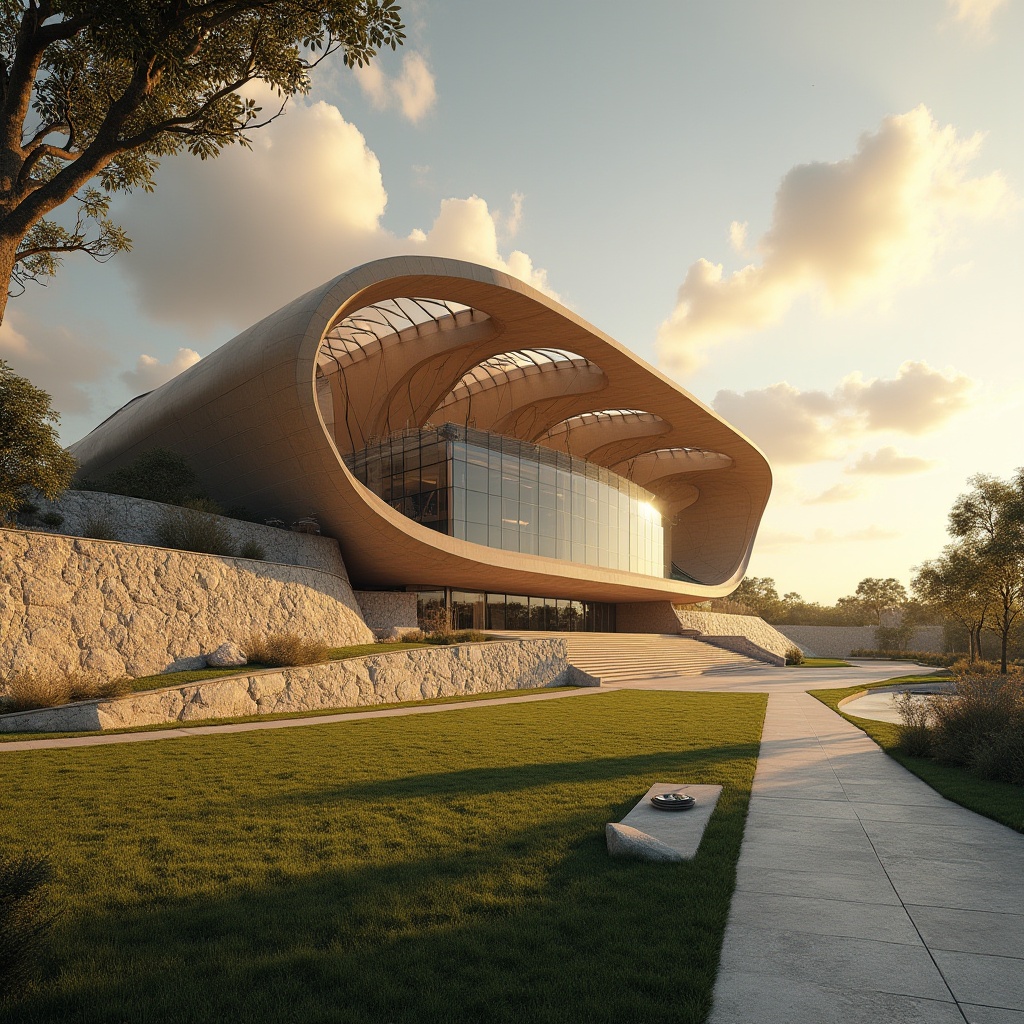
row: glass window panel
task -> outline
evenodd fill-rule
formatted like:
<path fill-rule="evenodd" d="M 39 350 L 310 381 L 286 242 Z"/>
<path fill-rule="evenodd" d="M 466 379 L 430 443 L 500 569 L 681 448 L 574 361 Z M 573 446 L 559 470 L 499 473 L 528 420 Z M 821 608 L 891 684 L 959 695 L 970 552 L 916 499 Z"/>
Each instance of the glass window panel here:
<path fill-rule="evenodd" d="M 488 473 L 487 469 L 476 464 L 471 463 L 467 465 L 467 485 L 470 490 L 486 494 L 488 486 Z"/>
<path fill-rule="evenodd" d="M 516 498 L 504 497 L 501 500 L 501 521 L 503 528 L 507 529 L 512 528 L 518 529 L 520 524 L 519 509 L 519 503 Z"/>
<path fill-rule="evenodd" d="M 483 545 L 488 545 L 488 527 L 484 524 L 480 524 L 472 522 L 467 522 L 466 527 L 466 539 L 471 542 Z"/>
<path fill-rule="evenodd" d="M 505 550 L 519 552 L 519 534 L 518 530 L 503 529 L 501 532 L 501 547 Z"/>
<path fill-rule="evenodd" d="M 488 528 L 488 545 L 492 547 L 501 549 L 503 545 L 502 542 L 502 531 L 500 526 L 490 525 Z"/>
<path fill-rule="evenodd" d="M 506 630 L 506 615 L 505 594 L 487 594 L 487 623 L 486 628 L 493 630 Z"/>
<path fill-rule="evenodd" d="M 496 527 L 500 529 L 502 516 L 501 503 L 502 499 L 499 495 L 491 494 L 488 498 L 488 523 L 492 528 Z"/>
<path fill-rule="evenodd" d="M 425 629 L 432 625 L 431 618 L 445 608 L 445 595 L 443 590 L 435 590 L 433 591 L 421 591 L 417 593 L 417 614 L 419 627 Z"/>
<path fill-rule="evenodd" d="M 539 480 L 542 485 L 546 485 L 553 486 L 556 478 L 556 471 L 554 466 L 543 464 L 539 465 Z"/>
<path fill-rule="evenodd" d="M 542 482 L 539 489 L 539 505 L 543 507 L 554 508 L 556 504 L 556 494 L 554 486 L 545 484 Z"/>
<path fill-rule="evenodd" d="M 466 540 L 466 523 L 462 520 L 456 519 L 453 524 L 453 536 L 457 539 Z"/>
<path fill-rule="evenodd" d="M 531 531 L 523 529 L 519 533 L 520 545 L 519 550 L 524 553 L 533 554 L 537 554 L 539 541 L 537 535 Z"/>
<path fill-rule="evenodd" d="M 520 484 L 518 476 L 505 470 L 502 471 L 501 489 L 500 493 L 507 498 L 513 498 L 517 500 L 519 499 Z"/>
<path fill-rule="evenodd" d="M 486 524 L 488 520 L 488 499 L 486 495 L 473 491 L 466 493 L 466 518 L 469 522 L 481 524 Z"/>
<path fill-rule="evenodd" d="M 541 536 L 552 538 L 556 537 L 556 514 L 553 508 L 548 508 L 542 507 L 538 509 L 538 529 Z"/>
<path fill-rule="evenodd" d="M 520 501 L 525 504 L 538 505 L 538 486 L 535 481 L 521 480 L 519 487 L 519 493 Z"/>
<path fill-rule="evenodd" d="M 456 521 L 465 520 L 467 517 L 467 492 L 461 489 L 454 488 L 452 492 L 453 505 L 452 512 L 453 517 Z"/>
<path fill-rule="evenodd" d="M 517 630 L 528 629 L 530 624 L 528 598 L 524 596 L 508 595 L 506 599 L 506 620 L 508 629 Z"/>
<path fill-rule="evenodd" d="M 488 492 L 493 495 L 501 495 L 501 473 L 500 468 L 492 468 L 488 472 Z"/>
<path fill-rule="evenodd" d="M 467 465 L 462 461 L 455 460 L 452 464 L 452 480 L 453 486 L 460 489 L 464 489 L 468 486 L 467 477 Z"/>
<path fill-rule="evenodd" d="M 546 536 L 542 534 L 537 540 L 537 553 L 543 556 L 555 558 L 557 555 L 557 546 L 555 538 L 551 536 Z"/>

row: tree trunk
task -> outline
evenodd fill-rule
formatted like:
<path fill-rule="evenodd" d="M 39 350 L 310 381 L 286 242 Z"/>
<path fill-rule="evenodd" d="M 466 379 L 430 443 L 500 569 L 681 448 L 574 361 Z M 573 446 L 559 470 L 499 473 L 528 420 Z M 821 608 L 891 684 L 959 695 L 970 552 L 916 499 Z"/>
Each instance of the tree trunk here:
<path fill-rule="evenodd" d="M 11 288 L 11 278 L 15 266 L 18 247 L 21 241 L 21 235 L 13 236 L 5 233 L 0 226 L 0 324 L 3 320 Z"/>

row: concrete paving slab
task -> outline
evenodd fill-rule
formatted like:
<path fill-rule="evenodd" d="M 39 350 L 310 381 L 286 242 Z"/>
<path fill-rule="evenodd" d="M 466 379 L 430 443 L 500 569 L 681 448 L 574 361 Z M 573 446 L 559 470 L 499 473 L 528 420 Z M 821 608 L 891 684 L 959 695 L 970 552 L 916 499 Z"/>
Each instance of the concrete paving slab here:
<path fill-rule="evenodd" d="M 815 871 L 786 868 L 739 867 L 737 873 L 737 891 L 840 899 L 851 902 L 899 904 L 900 899 L 883 870 L 865 871 L 858 876 L 837 871 L 837 866 L 833 864 Z M 741 901 L 734 897 L 733 907 L 739 906 Z"/>
<path fill-rule="evenodd" d="M 964 1024 L 964 1017 L 954 1003 L 878 992 L 852 991 L 804 982 L 800 983 L 787 977 L 767 978 L 763 975 L 734 971 L 720 971 L 715 991 L 715 1002 L 708 1024 L 824 1024 Z"/>
<path fill-rule="evenodd" d="M 933 950 L 932 955 L 952 991 L 961 999 L 966 1002 L 1024 1011 L 1024 961 L 1019 959 L 943 950 Z"/>
<path fill-rule="evenodd" d="M 939 907 L 907 905 L 907 910 L 923 940 L 930 948 L 977 953 L 1024 959 L 1024 914 L 982 912 Z"/>
<path fill-rule="evenodd" d="M 968 1024 L 1024 1024 L 1024 1012 L 1002 1008 L 962 1003 L 960 1006 Z"/>
<path fill-rule="evenodd" d="M 736 925 L 753 930 L 767 928 L 825 936 L 870 939 L 922 947 L 921 935 L 901 907 L 889 904 L 855 903 L 851 901 L 753 892 L 744 899 L 735 916 Z"/>
<path fill-rule="evenodd" d="M 739 929 L 723 949 L 720 969 L 776 977 L 784 977 L 793 982 L 822 985 L 832 988 L 866 992 L 876 992 L 953 1002 L 950 992 L 924 944 L 913 945 L 839 936 L 823 936 L 809 932 L 747 926 Z"/>

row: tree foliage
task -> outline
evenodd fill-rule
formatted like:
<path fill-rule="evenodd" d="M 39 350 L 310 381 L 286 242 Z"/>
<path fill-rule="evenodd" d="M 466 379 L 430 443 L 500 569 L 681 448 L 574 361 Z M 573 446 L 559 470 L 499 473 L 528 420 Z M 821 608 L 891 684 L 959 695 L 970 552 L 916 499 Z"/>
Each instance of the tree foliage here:
<path fill-rule="evenodd" d="M 968 480 L 972 489 L 957 498 L 949 514 L 949 533 L 973 546 L 978 566 L 977 583 L 989 601 L 984 626 L 999 636 L 1001 651 L 1001 672 L 1007 672 L 1007 653 L 1011 634 L 1024 611 L 1024 470 L 1019 470 L 1010 482 L 979 473 Z"/>
<path fill-rule="evenodd" d="M 152 189 L 160 158 L 185 151 L 206 160 L 231 143 L 248 144 L 248 134 L 276 117 L 289 97 L 309 91 L 311 69 L 328 55 L 339 51 L 346 66 L 364 66 L 383 46 L 397 47 L 405 38 L 395 0 L 132 0 L 0 0 L 0 271 L 7 286 L 0 295 L 0 319 L 9 289 L 16 293 L 29 281 L 54 274 L 65 254 L 82 250 L 100 261 L 131 246 L 129 238 L 107 216 L 113 192 Z M 271 86 L 282 100 L 279 109 L 265 113 L 244 90 L 255 81 Z M 61 219 L 49 216 L 68 202 L 74 210 Z"/>
<path fill-rule="evenodd" d="M 857 585 L 855 596 L 865 608 L 870 610 L 877 626 L 883 626 L 883 616 L 887 613 L 896 613 L 906 604 L 908 595 L 902 584 L 894 578 L 866 578 Z"/>
<path fill-rule="evenodd" d="M 15 374 L 5 361 L 0 360 L 0 523 L 7 521 L 34 488 L 52 501 L 68 487 L 75 470 L 74 458 L 60 445 L 55 427 L 59 422 L 59 416 L 51 407 L 49 394 L 34 386 L 26 379 Z"/>

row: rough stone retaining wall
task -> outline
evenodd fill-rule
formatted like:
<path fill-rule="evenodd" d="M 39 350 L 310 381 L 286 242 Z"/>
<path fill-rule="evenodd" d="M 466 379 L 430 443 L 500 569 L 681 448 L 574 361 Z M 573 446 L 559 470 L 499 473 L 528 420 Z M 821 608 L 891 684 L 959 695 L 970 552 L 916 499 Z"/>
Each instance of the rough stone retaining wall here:
<path fill-rule="evenodd" d="M 772 664 L 784 665 L 786 651 L 793 646 L 792 641 L 758 617 L 707 612 L 663 601 L 659 602 L 618 604 L 616 611 L 616 627 L 618 632 L 696 635 L 696 639 Z"/>
<path fill-rule="evenodd" d="M 789 625 L 779 625 L 779 630 L 802 648 L 806 655 L 824 657 L 848 657 L 851 651 L 859 649 L 876 649 L 876 626 L 843 626 Z M 944 629 L 940 626 L 924 626 L 916 629 L 911 640 L 907 644 L 907 650 L 937 653 L 944 653 Z"/>
<path fill-rule="evenodd" d="M 71 536 L 83 536 L 90 518 L 107 526 L 117 541 L 160 546 L 159 526 L 164 517 L 182 513 L 179 507 L 132 497 L 97 492 L 69 490 L 53 503 L 40 496 L 35 502 L 40 508 L 35 518 L 49 511 L 59 512 L 65 521 L 51 532 Z M 289 530 L 218 516 L 218 520 L 229 531 L 237 546 L 254 543 L 265 549 L 267 561 L 306 566 L 348 578 L 337 541 L 328 537 L 298 533 Z M 32 525 L 33 529 L 51 531 L 46 527 Z"/>
<path fill-rule="evenodd" d="M 710 638 L 743 637 L 758 647 L 784 659 L 787 650 L 793 646 L 791 639 L 758 616 L 725 614 L 692 609 L 682 606 L 674 606 L 675 615 L 684 629 L 694 629 Z"/>
<path fill-rule="evenodd" d="M 410 592 L 373 591 L 356 591 L 355 595 L 365 621 L 373 631 L 386 631 L 395 628 L 417 628 L 417 594 Z"/>
<path fill-rule="evenodd" d="M 90 671 L 107 676 L 140 676 L 174 669 L 202 667 L 202 657 L 230 638 L 237 641 L 251 632 L 292 632 L 333 645 L 373 642 L 373 634 L 363 621 L 348 579 L 306 567 L 25 531 L 0 529 L 0 674 Z"/>
<path fill-rule="evenodd" d="M 597 681 L 567 664 L 564 639 L 540 639 L 415 649 L 305 667 L 263 671 L 135 694 L 130 696 L 0 716 L 0 732 L 87 731 L 208 719 L 370 705 L 505 690 L 566 685 L 597 685 Z"/>

